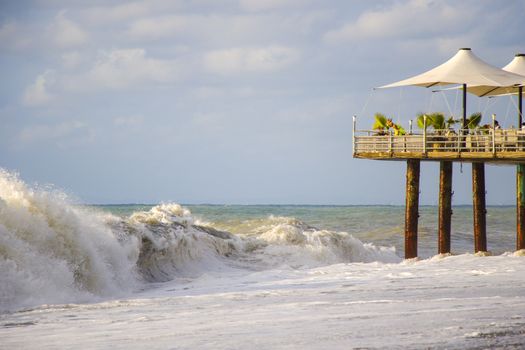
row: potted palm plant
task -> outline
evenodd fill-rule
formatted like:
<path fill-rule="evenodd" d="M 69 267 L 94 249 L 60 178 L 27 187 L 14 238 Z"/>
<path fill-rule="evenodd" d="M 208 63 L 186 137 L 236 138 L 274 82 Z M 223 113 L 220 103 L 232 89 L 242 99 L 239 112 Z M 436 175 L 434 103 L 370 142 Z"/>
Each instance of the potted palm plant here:
<path fill-rule="evenodd" d="M 376 113 L 374 116 L 375 120 L 373 126 L 373 130 L 377 130 L 377 135 L 385 135 L 389 134 L 390 130 L 393 130 L 394 135 L 405 135 L 406 133 L 403 127 L 398 124 L 394 123 L 391 118 L 388 118 L 384 115 L 380 113 Z"/>
<path fill-rule="evenodd" d="M 437 112 L 436 113 L 426 114 L 421 113 L 417 115 L 416 121 L 419 128 L 423 129 L 428 130 L 429 126 L 432 130 L 432 135 L 426 138 L 430 141 L 431 147 L 435 148 L 444 147 L 447 142 L 447 136 L 455 133 L 452 129 L 451 131 L 452 126 L 458 122 L 452 116 L 446 119 L 443 113 Z M 424 119 L 426 115 L 426 123 Z"/>

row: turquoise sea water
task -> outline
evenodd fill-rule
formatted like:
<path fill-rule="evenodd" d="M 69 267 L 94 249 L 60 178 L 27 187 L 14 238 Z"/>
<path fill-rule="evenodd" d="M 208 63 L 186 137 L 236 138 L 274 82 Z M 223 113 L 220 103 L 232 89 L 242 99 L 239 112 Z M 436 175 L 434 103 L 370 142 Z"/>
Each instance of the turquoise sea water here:
<path fill-rule="evenodd" d="M 185 205 L 197 220 L 215 228 L 237 234 L 245 234 L 263 224 L 270 217 L 280 217 L 293 218 L 318 229 L 350 233 L 364 242 L 384 246 L 395 246 L 398 255 L 403 256 L 404 233 L 404 206 L 307 206 L 285 205 Z M 515 233 L 516 227 L 515 208 L 510 206 L 492 206 L 487 208 L 487 231 L 488 249 L 494 254 L 500 254 L 507 251 L 513 251 L 515 247 Z M 452 253 L 473 252 L 473 236 L 472 207 L 468 206 L 453 207 L 452 230 Z M 421 206 L 420 211 L 418 244 L 420 257 L 429 257 L 437 254 L 437 233 L 438 219 L 436 206 Z M 103 205 L 95 207 L 126 218 L 134 212 L 149 210 L 153 205 L 132 204 L 134 205 Z"/>

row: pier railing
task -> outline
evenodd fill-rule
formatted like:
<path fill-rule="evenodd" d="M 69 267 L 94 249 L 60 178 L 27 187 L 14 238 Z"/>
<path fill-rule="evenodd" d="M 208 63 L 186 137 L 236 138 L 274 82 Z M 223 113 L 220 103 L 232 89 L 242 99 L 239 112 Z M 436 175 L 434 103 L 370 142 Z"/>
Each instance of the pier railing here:
<path fill-rule="evenodd" d="M 521 161 L 525 159 L 525 131 L 514 129 L 483 128 L 477 129 L 464 129 L 454 130 L 450 129 L 412 132 L 410 131 L 403 135 L 397 135 L 392 131 L 387 132 L 375 130 L 357 130 L 354 120 L 353 137 L 353 151 L 354 157 L 361 158 L 444 158 L 470 158 L 474 159 L 485 158 L 507 158 Z"/>

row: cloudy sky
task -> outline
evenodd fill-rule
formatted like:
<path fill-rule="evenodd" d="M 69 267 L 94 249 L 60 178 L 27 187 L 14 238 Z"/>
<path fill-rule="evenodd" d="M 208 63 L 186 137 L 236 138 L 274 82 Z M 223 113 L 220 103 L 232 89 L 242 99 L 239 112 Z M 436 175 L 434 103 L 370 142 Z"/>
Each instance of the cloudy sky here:
<path fill-rule="evenodd" d="M 21 178 L 31 183 L 52 184 L 86 203 L 155 203 L 163 200 L 184 203 L 403 204 L 405 163 L 355 160 L 351 157 L 351 116 L 357 114 L 359 128 L 371 127 L 373 113 L 380 111 L 405 124 L 419 112 L 440 111 L 458 116 L 461 112 L 456 92 L 434 93 L 418 87 L 375 91 L 371 88 L 412 76 L 447 60 L 461 47 L 472 47 L 474 53 L 495 66 L 505 66 L 517 52 L 525 52 L 525 37 L 523 33 L 524 1 L 422 1 L 207 0 L 140 1 L 136 2 L 35 0 L 0 2 L 0 167 L 19 173 Z M 513 204 L 515 168 L 490 166 L 487 170 L 487 200 L 494 204 Z M 512 125 L 516 118 L 515 102 L 511 98 L 485 99 L 469 96 L 469 112 L 496 113 L 502 126 Z M 421 201 L 427 204 L 437 203 L 438 165 L 423 163 Z M 454 204 L 470 203 L 470 164 L 455 165 Z"/>

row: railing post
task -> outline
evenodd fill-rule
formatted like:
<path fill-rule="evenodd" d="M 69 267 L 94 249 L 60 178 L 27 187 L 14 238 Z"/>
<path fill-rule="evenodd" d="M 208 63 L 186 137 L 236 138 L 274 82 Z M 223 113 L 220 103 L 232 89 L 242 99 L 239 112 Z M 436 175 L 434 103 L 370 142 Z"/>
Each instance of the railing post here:
<path fill-rule="evenodd" d="M 356 139 L 355 135 L 356 129 L 356 117 L 354 114 L 353 118 L 352 135 L 352 141 L 353 153 L 355 156 L 356 152 Z"/>
<path fill-rule="evenodd" d="M 495 121 L 496 115 L 494 114 L 492 114 L 492 152 L 494 156 L 496 154 L 495 139 Z"/>
<path fill-rule="evenodd" d="M 458 156 L 460 155 L 461 151 L 461 136 L 463 135 L 463 131 L 461 128 L 458 132 L 457 137 L 458 143 L 457 141 L 457 146 Z"/>
<path fill-rule="evenodd" d="M 393 134 L 391 130 L 389 130 L 389 151 L 391 155 L 393 152 Z"/>
<path fill-rule="evenodd" d="M 427 152 L 426 132 L 427 126 L 427 117 L 425 114 L 423 117 L 423 152 L 426 156 Z"/>

